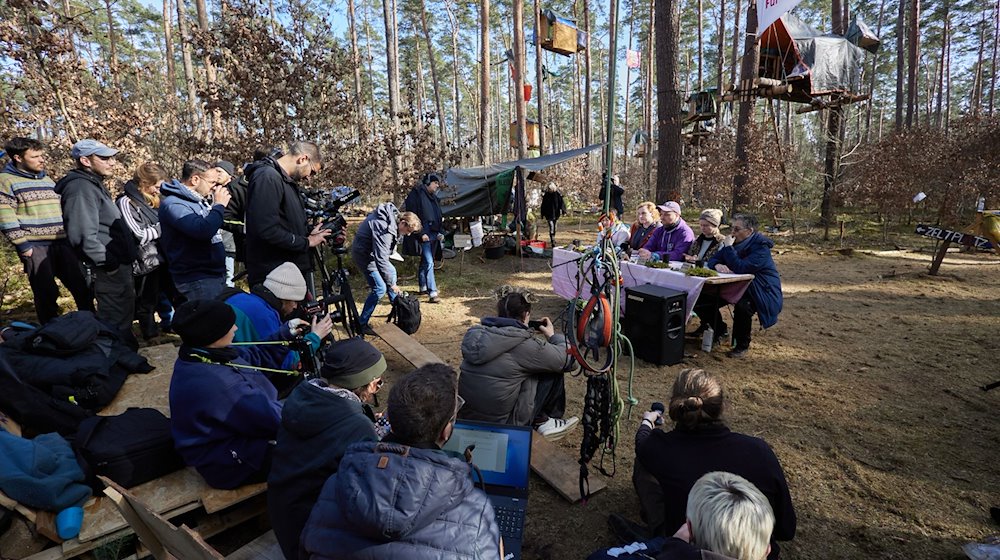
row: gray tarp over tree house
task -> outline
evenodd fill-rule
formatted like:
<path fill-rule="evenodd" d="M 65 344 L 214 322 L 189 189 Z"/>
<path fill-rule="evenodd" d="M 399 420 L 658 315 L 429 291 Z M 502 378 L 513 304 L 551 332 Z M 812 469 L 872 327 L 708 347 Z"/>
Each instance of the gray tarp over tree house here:
<path fill-rule="evenodd" d="M 586 147 L 538 157 L 474 168 L 452 168 L 447 171 L 445 185 L 437 193 L 441 203 L 443 215 L 447 217 L 468 217 L 498 214 L 510 210 L 510 195 L 514 181 L 515 173 L 518 168 L 531 172 L 540 172 L 547 168 L 601 148 L 604 144 L 596 144 Z"/>
<path fill-rule="evenodd" d="M 777 21 L 765 30 L 761 38 L 760 77 L 784 81 L 794 86 L 791 93 L 779 95 L 779 99 L 809 104 L 816 96 L 857 96 L 863 89 L 861 77 L 865 51 L 840 35 L 821 33 L 790 13 L 786 13 Z"/>

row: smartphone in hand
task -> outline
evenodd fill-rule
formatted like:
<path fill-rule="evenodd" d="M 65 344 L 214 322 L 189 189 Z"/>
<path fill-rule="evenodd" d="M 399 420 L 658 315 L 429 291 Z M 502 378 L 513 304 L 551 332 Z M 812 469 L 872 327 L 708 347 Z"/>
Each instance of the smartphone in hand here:
<path fill-rule="evenodd" d="M 540 320 L 530 320 L 528 323 L 528 327 L 532 329 L 538 330 L 544 325 L 544 321 Z"/>

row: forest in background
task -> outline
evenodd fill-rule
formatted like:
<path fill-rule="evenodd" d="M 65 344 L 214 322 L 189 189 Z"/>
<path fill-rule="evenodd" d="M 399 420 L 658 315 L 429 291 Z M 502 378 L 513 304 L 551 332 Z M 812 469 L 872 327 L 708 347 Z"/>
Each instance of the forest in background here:
<path fill-rule="evenodd" d="M 316 183 L 355 185 L 371 200 L 401 193 L 424 171 L 518 159 L 524 148 L 511 148 L 508 127 L 519 115 L 544 122 L 543 154 L 605 141 L 607 112 L 614 110 L 614 169 L 626 187 L 629 207 L 644 199 L 680 198 L 697 206 L 733 207 L 738 103 L 723 103 L 715 131 L 698 142 L 663 140 L 661 107 L 677 107 L 689 93 L 739 82 L 747 0 L 550 0 L 544 4 L 491 1 L 359 0 L 312 2 L 297 0 L 164 0 L 157 4 L 126 0 L 0 0 L 0 137 L 32 134 L 51 145 L 50 167 L 57 176 L 68 167 L 68 148 L 77 138 L 96 137 L 122 150 L 122 180 L 143 160 L 158 160 L 175 172 L 183 160 L 196 156 L 244 162 L 256 147 L 279 145 L 291 138 L 315 139 L 323 148 L 327 165 Z M 865 57 L 864 91 L 871 99 L 844 106 L 834 127 L 829 108 L 797 116 L 801 104 L 759 98 L 751 108 L 746 144 L 747 164 L 740 204 L 767 217 L 790 211 L 806 224 L 829 223 L 839 211 L 866 212 L 884 223 L 911 219 L 915 210 L 947 225 L 965 224 L 979 196 L 1000 202 L 1000 101 L 996 94 L 1000 2 L 940 0 L 882 0 L 861 4 L 804 0 L 792 13 L 825 33 L 857 16 L 882 38 L 881 50 Z M 538 8 L 575 19 L 588 36 L 589 49 L 570 56 L 536 50 L 531 38 Z M 596 199 L 602 155 L 560 166 L 551 176 L 585 206 Z M 518 56 L 524 60 L 523 82 L 535 86 L 527 104 L 519 108 L 515 69 Z M 608 96 L 611 29 L 617 29 L 617 88 Z M 660 138 L 657 150 L 641 149 L 631 142 L 637 131 Z M 674 88 L 662 85 L 666 62 L 673 63 Z M 639 68 L 626 69 L 626 50 L 638 52 Z M 911 198 L 921 190 L 929 196 L 919 207 Z"/>

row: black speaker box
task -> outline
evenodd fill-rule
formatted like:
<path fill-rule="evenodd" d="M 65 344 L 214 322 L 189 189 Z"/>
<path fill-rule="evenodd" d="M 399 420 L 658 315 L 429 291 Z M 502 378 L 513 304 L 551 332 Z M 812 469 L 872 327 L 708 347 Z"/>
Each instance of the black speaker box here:
<path fill-rule="evenodd" d="M 645 361 L 659 365 L 672 365 L 682 362 L 684 357 L 684 341 L 686 306 L 686 292 L 649 284 L 626 288 L 625 314 L 622 324 L 622 330 L 631 342 L 635 356 Z"/>

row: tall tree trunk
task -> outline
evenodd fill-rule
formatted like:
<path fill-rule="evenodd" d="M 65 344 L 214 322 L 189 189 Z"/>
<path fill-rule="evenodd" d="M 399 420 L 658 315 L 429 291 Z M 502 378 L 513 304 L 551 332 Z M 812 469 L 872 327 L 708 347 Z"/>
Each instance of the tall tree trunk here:
<path fill-rule="evenodd" d="M 451 2 L 446 2 L 445 4 L 451 27 L 451 31 L 453 62 L 453 96 L 454 120 L 453 124 L 454 128 L 455 146 L 464 153 L 464 149 L 462 149 L 461 118 L 461 102 L 459 82 L 459 72 L 458 29 L 457 21 L 455 17 L 453 7 Z"/>
<path fill-rule="evenodd" d="M 205 52 L 203 60 L 206 71 L 206 79 L 208 87 L 209 99 L 211 107 L 213 137 L 217 139 L 225 136 L 225 129 L 222 123 L 222 114 L 218 104 L 218 78 L 216 69 L 211 59 L 210 53 L 214 48 L 214 42 L 210 37 L 211 30 L 209 26 L 207 8 L 205 0 L 195 0 L 197 16 L 200 29 L 203 35 Z"/>
<path fill-rule="evenodd" d="M 75 37 L 72 26 L 67 25 L 65 28 L 67 41 L 73 53 L 76 54 Z M 73 19 L 74 16 L 70 0 L 62 0 L 63 16 L 69 19 Z M 169 8 L 165 5 L 164 9 L 165 11 Z"/>
<path fill-rule="evenodd" d="M 652 198 L 653 190 L 653 162 L 654 144 L 652 127 L 653 123 L 653 85 L 655 74 L 654 59 L 656 35 L 655 30 L 655 22 L 656 0 L 649 0 L 649 18 L 647 36 L 647 54 L 645 92 L 645 98 L 644 131 L 648 134 L 646 152 L 644 159 L 644 168 L 646 180 L 644 201 Z"/>
<path fill-rule="evenodd" d="M 877 74 L 877 66 L 879 55 L 879 51 L 873 54 L 870 74 L 869 91 L 869 98 L 866 104 L 865 131 L 864 138 L 866 143 L 870 141 L 870 135 L 873 106 L 875 98 L 875 86 Z M 877 25 L 877 30 L 876 35 L 881 37 L 883 22 L 885 4 L 886 0 L 881 0 Z"/>
<path fill-rule="evenodd" d="M 735 84 L 736 80 L 736 63 L 739 58 L 738 52 L 740 33 L 740 21 L 742 9 L 741 0 L 736 0 L 734 13 L 735 19 L 732 42 L 731 53 L 731 57 L 732 63 L 730 67 L 730 83 Z M 743 66 L 741 63 L 741 71 Z"/>
<path fill-rule="evenodd" d="M 534 0 L 534 12 L 535 52 L 536 97 L 537 109 L 537 116 L 539 131 L 539 153 L 543 156 L 546 152 L 546 141 L 544 119 L 544 69 L 541 44 L 541 31 L 540 26 L 541 12 L 539 0 Z"/>
<path fill-rule="evenodd" d="M 512 43 L 514 59 L 514 90 L 513 94 L 516 113 L 516 140 L 518 159 L 526 158 L 528 148 L 526 132 L 526 106 L 524 95 L 525 46 L 523 16 L 523 2 L 519 0 L 513 2 L 513 32 Z"/>
<path fill-rule="evenodd" d="M 198 113 L 198 103 L 196 90 L 192 56 L 191 38 L 186 17 L 185 0 L 176 0 L 179 30 L 182 47 L 182 57 L 190 115 L 193 130 L 198 135 L 203 129 Z"/>
<path fill-rule="evenodd" d="M 720 95 L 723 91 L 723 71 L 725 64 L 725 22 L 726 14 L 725 10 L 726 0 L 719 0 L 719 15 L 717 35 L 717 69 L 716 76 L 717 90 Z"/>
<path fill-rule="evenodd" d="M 396 34 L 397 32 L 395 10 L 395 4 L 393 0 L 383 0 L 383 16 L 385 28 L 389 109 L 391 127 L 389 152 L 391 156 L 391 167 L 393 179 L 392 192 L 397 195 L 401 185 L 400 176 L 402 165 L 401 147 L 399 142 L 400 128 L 399 114 L 400 110 L 400 98 L 397 44 Z"/>
<path fill-rule="evenodd" d="M 896 132 L 900 132 L 903 127 L 903 117 L 905 105 L 904 88 L 905 79 L 904 75 L 906 71 L 905 60 L 905 44 L 904 40 L 906 29 L 906 0 L 898 0 L 898 16 L 896 24 L 896 81 L 895 114 L 894 128 Z"/>
<path fill-rule="evenodd" d="M 431 73 L 433 90 L 437 114 L 437 118 L 440 128 L 441 146 L 442 150 L 447 150 L 448 146 L 447 123 L 441 96 L 435 55 L 431 35 L 427 21 L 426 8 L 426 0 L 421 0 L 421 25 L 427 49 Z"/>
<path fill-rule="evenodd" d="M 994 7 L 994 27 L 993 48 L 991 62 L 991 68 L 990 89 L 988 101 L 988 112 L 991 117 L 994 113 L 994 103 L 998 65 L 998 44 L 1000 44 L 1000 0 L 999 0 Z"/>
<path fill-rule="evenodd" d="M 174 93 L 176 90 L 176 82 L 175 57 L 172 34 L 173 21 L 170 0 L 163 0 L 162 5 L 163 17 L 162 26 L 166 53 L 167 79 L 166 89 L 168 102 L 169 106 L 174 106 L 176 98 Z"/>
<path fill-rule="evenodd" d="M 916 115 L 918 99 L 918 81 L 919 77 L 918 70 L 920 46 L 919 28 L 920 6 L 920 0 L 910 0 L 907 59 L 908 69 L 906 115 L 906 127 L 909 128 L 919 123 Z"/>
<path fill-rule="evenodd" d="M 938 71 L 938 82 L 935 121 L 935 125 L 940 129 L 943 124 L 943 110 L 945 69 L 947 52 L 946 51 L 950 32 L 949 23 L 949 5 L 948 0 L 945 0 L 943 7 L 943 25 L 941 45 L 940 60 Z"/>
<path fill-rule="evenodd" d="M 824 177 L 824 186 L 821 204 L 821 223 L 824 227 L 824 240 L 828 240 L 830 227 L 832 220 L 832 202 L 836 189 L 839 172 L 840 150 L 843 141 L 844 111 L 842 106 L 835 106 L 829 110 L 827 115 L 825 168 Z M 832 24 L 833 34 L 844 35 L 846 30 L 846 23 L 841 0 L 832 0 Z"/>
<path fill-rule="evenodd" d="M 483 165 L 487 165 L 491 162 L 490 151 L 491 128 L 490 117 L 490 84 L 491 80 L 490 73 L 490 19 L 489 15 L 490 5 L 490 0 L 480 0 L 480 98 L 479 127 L 482 132 L 478 138 L 480 159 Z"/>
<path fill-rule="evenodd" d="M 354 0 L 348 0 L 349 32 L 350 32 L 352 64 L 354 72 L 354 95 L 357 129 L 356 140 L 360 142 L 364 133 L 365 125 L 365 113 L 363 107 L 363 99 L 361 73 L 361 64 L 358 46 L 358 41 Z"/>
<path fill-rule="evenodd" d="M 749 169 L 747 145 L 749 139 L 750 123 L 753 114 L 756 97 L 752 95 L 743 95 L 740 102 L 736 133 L 735 148 L 736 169 L 733 178 L 733 194 L 732 209 L 734 213 L 746 207 L 750 202 L 747 184 L 749 177 Z M 741 65 L 739 90 L 748 89 L 757 75 L 760 53 L 759 43 L 756 39 L 757 14 L 755 2 L 749 1 L 747 9 L 746 34 L 743 59 Z"/>
<path fill-rule="evenodd" d="M 107 39 L 108 37 L 110 60 L 110 71 L 113 83 L 117 89 L 121 89 L 118 67 L 117 46 L 117 41 L 114 18 L 112 7 L 112 0 L 105 0 L 105 3 L 108 31 Z"/>
<path fill-rule="evenodd" d="M 945 96 L 945 105 L 944 126 L 945 130 L 950 130 L 951 100 L 952 87 L 951 78 L 951 43 L 949 42 L 946 50 L 947 60 L 945 70 L 945 81 L 947 90 Z"/>
<path fill-rule="evenodd" d="M 986 21 L 984 12 L 983 11 L 979 28 L 979 41 L 974 86 L 972 94 L 972 117 L 979 117 L 982 107 L 984 83 L 984 48 L 985 38 L 984 34 Z"/>
<path fill-rule="evenodd" d="M 370 4 L 364 2 L 363 22 L 365 34 L 366 64 L 366 68 L 368 80 L 368 87 L 366 93 L 369 113 L 372 121 L 377 120 L 377 116 L 374 93 L 375 85 L 374 72 L 373 68 L 374 64 L 374 57 L 372 51 L 372 27 L 370 23 Z M 374 127 L 373 125 L 372 137 L 374 140 L 375 134 Z"/>
<path fill-rule="evenodd" d="M 591 145 L 593 142 L 592 125 L 592 79 L 591 62 L 592 58 L 591 49 L 592 42 L 590 20 L 589 0 L 583 0 L 583 9 L 584 29 L 586 36 L 585 42 L 586 44 L 584 64 L 585 64 L 584 89 L 583 115 L 584 129 L 584 145 Z M 588 156 L 588 163 L 592 158 Z"/>
<path fill-rule="evenodd" d="M 624 132 L 623 139 L 624 151 L 623 174 L 627 174 L 629 162 L 631 158 L 628 152 L 628 147 L 632 134 L 629 127 L 631 82 L 631 67 L 626 63 L 625 87 L 624 106 Z M 629 36 L 627 52 L 632 51 L 635 17 L 635 0 L 630 1 L 629 20 Z"/>
<path fill-rule="evenodd" d="M 415 95 L 415 100 L 411 100 L 416 107 L 415 112 L 419 123 L 425 124 L 425 88 L 419 40 L 413 36 L 413 51 L 415 59 L 416 71 L 415 73 L 416 83 L 413 88 Z"/>
<path fill-rule="evenodd" d="M 703 0 L 698 0 L 697 9 L 697 44 L 698 52 L 697 57 L 698 59 L 697 64 L 698 72 L 697 77 L 698 91 L 704 90 L 703 75 L 704 44 L 703 41 L 703 25 L 704 19 Z"/>
<path fill-rule="evenodd" d="M 658 89 L 657 98 L 659 121 L 658 157 L 657 162 L 658 168 L 656 194 L 656 201 L 676 200 L 681 192 L 682 176 L 681 111 L 681 101 L 678 83 L 679 6 L 677 0 L 660 0 L 655 7 L 660 32 L 656 36 L 656 60 Z"/>

